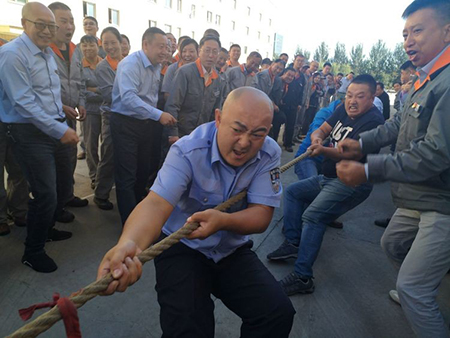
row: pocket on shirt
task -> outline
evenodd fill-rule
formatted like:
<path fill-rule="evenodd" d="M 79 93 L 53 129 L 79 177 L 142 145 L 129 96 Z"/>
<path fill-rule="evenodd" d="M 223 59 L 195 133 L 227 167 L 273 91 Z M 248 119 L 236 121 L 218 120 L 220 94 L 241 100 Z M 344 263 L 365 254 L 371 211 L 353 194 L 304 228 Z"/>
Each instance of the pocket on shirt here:
<path fill-rule="evenodd" d="M 223 197 L 222 192 L 208 191 L 197 185 L 193 184 L 189 192 L 189 198 L 197 205 L 198 211 L 209 209 L 215 207 L 223 202 Z"/>

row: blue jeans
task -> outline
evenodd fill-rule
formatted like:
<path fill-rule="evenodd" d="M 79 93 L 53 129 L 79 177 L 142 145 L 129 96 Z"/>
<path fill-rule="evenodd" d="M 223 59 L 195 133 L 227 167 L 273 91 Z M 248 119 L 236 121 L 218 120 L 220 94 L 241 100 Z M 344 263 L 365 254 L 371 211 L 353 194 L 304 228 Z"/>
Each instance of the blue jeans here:
<path fill-rule="evenodd" d="M 298 258 L 295 263 L 295 272 L 299 275 L 306 277 L 313 277 L 312 267 L 318 255 L 325 231 L 328 223 L 333 221 L 348 211 L 354 208 L 361 203 L 369 196 L 372 189 L 372 185 L 367 183 L 354 188 L 346 186 L 338 178 L 328 178 L 322 175 L 317 175 L 292 184 L 287 188 L 284 197 L 284 234 L 288 242 L 299 246 Z"/>
<path fill-rule="evenodd" d="M 50 229 L 54 226 L 56 215 L 62 211 L 64 206 L 72 197 L 73 189 L 71 153 L 74 146 L 64 145 L 58 140 L 47 135 L 31 124 L 10 124 L 7 128 L 11 139 L 14 153 L 28 182 L 32 196 L 28 203 L 27 226 L 27 235 L 25 243 L 25 255 L 31 255 L 44 252 L 45 243 Z"/>
<path fill-rule="evenodd" d="M 310 158 L 306 158 L 295 165 L 295 172 L 299 179 L 300 180 L 306 179 L 319 174 L 318 166 L 317 162 Z"/>

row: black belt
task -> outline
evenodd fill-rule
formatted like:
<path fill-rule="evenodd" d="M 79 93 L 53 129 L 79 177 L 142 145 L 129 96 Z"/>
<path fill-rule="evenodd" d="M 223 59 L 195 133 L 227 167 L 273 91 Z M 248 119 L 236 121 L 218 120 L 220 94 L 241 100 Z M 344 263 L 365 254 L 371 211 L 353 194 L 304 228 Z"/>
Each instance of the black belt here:
<path fill-rule="evenodd" d="M 66 121 L 66 118 L 59 118 L 55 119 L 56 121 L 61 122 L 62 122 L 62 123 Z"/>

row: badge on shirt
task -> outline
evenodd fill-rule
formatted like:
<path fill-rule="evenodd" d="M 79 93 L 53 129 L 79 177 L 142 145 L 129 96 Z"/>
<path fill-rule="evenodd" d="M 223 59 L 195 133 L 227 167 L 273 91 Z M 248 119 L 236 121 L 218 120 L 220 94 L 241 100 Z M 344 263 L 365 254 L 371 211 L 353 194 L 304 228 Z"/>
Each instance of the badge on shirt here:
<path fill-rule="evenodd" d="M 415 110 L 417 112 L 419 112 L 421 108 L 421 106 L 416 102 L 414 102 L 411 106 L 411 108 Z"/>
<path fill-rule="evenodd" d="M 278 193 L 280 190 L 281 184 L 280 177 L 281 173 L 280 168 L 275 168 L 270 171 L 270 177 L 272 185 L 272 190 L 273 188 L 274 193 Z"/>

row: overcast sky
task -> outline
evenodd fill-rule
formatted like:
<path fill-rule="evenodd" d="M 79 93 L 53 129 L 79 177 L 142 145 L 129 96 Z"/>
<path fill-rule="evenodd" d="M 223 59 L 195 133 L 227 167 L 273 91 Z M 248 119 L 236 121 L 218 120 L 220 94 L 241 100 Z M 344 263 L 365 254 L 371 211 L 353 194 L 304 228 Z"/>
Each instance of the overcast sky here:
<path fill-rule="evenodd" d="M 402 42 L 402 32 L 404 25 L 404 20 L 400 17 L 405 9 L 413 0 L 378 0 L 374 1 L 360 0 L 282 0 L 273 0 L 279 11 L 278 32 L 284 36 L 283 51 L 293 55 L 297 45 L 311 52 L 311 57 L 319 44 L 324 41 L 328 44 L 331 58 L 333 56 L 336 43 L 340 42 L 346 44 L 347 54 L 356 43 L 364 43 L 364 52 L 368 54 L 372 45 L 380 39 L 386 42 L 388 48 L 393 49 L 398 42 Z"/>

